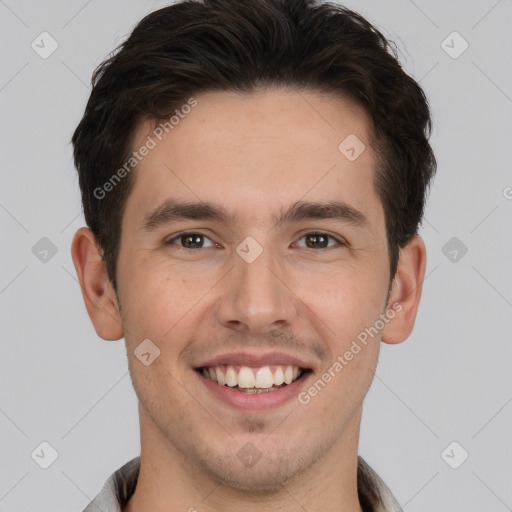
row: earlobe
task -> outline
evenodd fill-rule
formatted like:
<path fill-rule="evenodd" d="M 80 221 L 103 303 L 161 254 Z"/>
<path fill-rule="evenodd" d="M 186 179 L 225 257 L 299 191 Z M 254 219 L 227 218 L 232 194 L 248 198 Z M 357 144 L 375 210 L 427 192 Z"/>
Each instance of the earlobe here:
<path fill-rule="evenodd" d="M 426 264 L 426 247 L 420 236 L 416 235 L 401 250 L 396 274 L 393 281 L 386 311 L 394 311 L 394 316 L 388 315 L 390 319 L 382 331 L 382 341 L 391 344 L 395 344 L 405 341 L 412 331 L 415 321 L 421 296 Z"/>
<path fill-rule="evenodd" d="M 71 250 L 74 264 L 87 310 L 98 336 L 106 340 L 116 340 L 124 337 L 116 294 L 108 278 L 105 264 L 103 260 L 95 236 L 89 228 L 80 228 L 76 233 L 73 240 Z"/>

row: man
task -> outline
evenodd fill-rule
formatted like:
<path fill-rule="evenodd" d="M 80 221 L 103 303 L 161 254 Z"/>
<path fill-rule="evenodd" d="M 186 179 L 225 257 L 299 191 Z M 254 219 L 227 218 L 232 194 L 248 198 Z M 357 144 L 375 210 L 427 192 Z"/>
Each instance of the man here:
<path fill-rule="evenodd" d="M 86 511 L 160 512 L 167 511 L 396 511 L 402 509 L 384 483 L 357 453 L 362 405 L 375 371 L 381 341 L 392 344 L 404 341 L 412 331 L 420 298 L 426 258 L 425 246 L 417 232 L 423 213 L 426 191 L 437 166 L 428 139 L 431 125 L 428 103 L 418 84 L 403 71 L 385 38 L 362 17 L 342 7 L 305 0 L 213 0 L 181 2 L 153 13 L 141 21 L 121 48 L 96 71 L 86 112 L 72 139 L 87 227 L 77 231 L 71 250 L 87 309 L 98 335 L 107 341 L 125 337 L 130 373 L 139 402 L 141 455 L 115 472 Z"/>

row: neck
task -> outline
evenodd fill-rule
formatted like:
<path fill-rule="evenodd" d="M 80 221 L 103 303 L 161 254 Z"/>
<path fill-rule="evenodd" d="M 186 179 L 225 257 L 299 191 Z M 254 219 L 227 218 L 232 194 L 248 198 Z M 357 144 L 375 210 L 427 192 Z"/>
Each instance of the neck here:
<path fill-rule="evenodd" d="M 141 464 L 136 490 L 121 512 L 172 512 L 176 511 L 201 512 L 236 512 L 243 510 L 247 512 L 274 511 L 321 510 L 325 512 L 362 512 L 357 493 L 357 452 L 361 412 L 345 429 L 344 436 L 336 442 L 326 454 L 306 470 L 279 488 L 260 490 L 237 489 L 217 480 L 189 461 L 171 444 L 145 415 L 141 414 Z"/>

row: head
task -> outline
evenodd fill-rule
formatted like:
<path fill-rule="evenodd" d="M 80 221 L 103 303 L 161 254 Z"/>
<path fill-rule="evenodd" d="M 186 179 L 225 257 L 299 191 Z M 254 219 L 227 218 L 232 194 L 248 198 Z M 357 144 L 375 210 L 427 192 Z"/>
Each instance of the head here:
<path fill-rule="evenodd" d="M 88 310 L 99 335 L 107 340 L 125 337 L 132 379 L 141 405 L 141 426 L 156 433 L 190 464 L 205 468 L 211 477 L 242 488 L 272 488 L 301 473 L 357 431 L 361 407 L 377 361 L 379 341 L 395 343 L 405 340 L 413 327 L 425 265 L 425 248 L 418 235 L 428 186 L 435 172 L 435 159 L 428 141 L 431 126 L 428 103 L 419 85 L 403 71 L 391 43 L 361 16 L 343 7 L 306 0 L 253 0 L 184 1 L 147 15 L 118 50 L 95 71 L 90 99 L 72 141 L 88 230 L 81 230 L 74 239 L 73 255 Z M 294 384 L 298 399 L 258 409 L 234 406 L 210 394 L 201 372 L 204 367 L 235 365 L 243 356 L 258 366 L 278 365 L 294 358 L 305 374 Z M 149 366 L 141 363 L 135 352 L 145 338 L 159 354 Z M 267 464 L 245 467 L 239 452 L 253 445 Z M 306 392 L 326 371 L 332 376 L 321 391 Z M 361 342 L 361 333 L 373 327 L 378 333 Z M 351 350 L 349 361 L 338 358 Z"/>

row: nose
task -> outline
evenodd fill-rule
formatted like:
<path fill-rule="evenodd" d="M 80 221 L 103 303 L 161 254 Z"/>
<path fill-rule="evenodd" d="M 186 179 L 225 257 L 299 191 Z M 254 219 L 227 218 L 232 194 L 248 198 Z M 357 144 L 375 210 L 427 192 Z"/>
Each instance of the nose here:
<path fill-rule="evenodd" d="M 289 287 L 287 276 L 282 264 L 278 262 L 270 250 L 264 249 L 262 253 L 252 262 L 245 261 L 238 253 L 233 253 L 233 263 L 234 267 L 228 274 L 224 282 L 216 312 L 218 321 L 223 326 L 243 334 L 256 334 L 265 335 L 277 329 L 291 325 L 297 315 L 297 309 L 298 299 Z"/>

